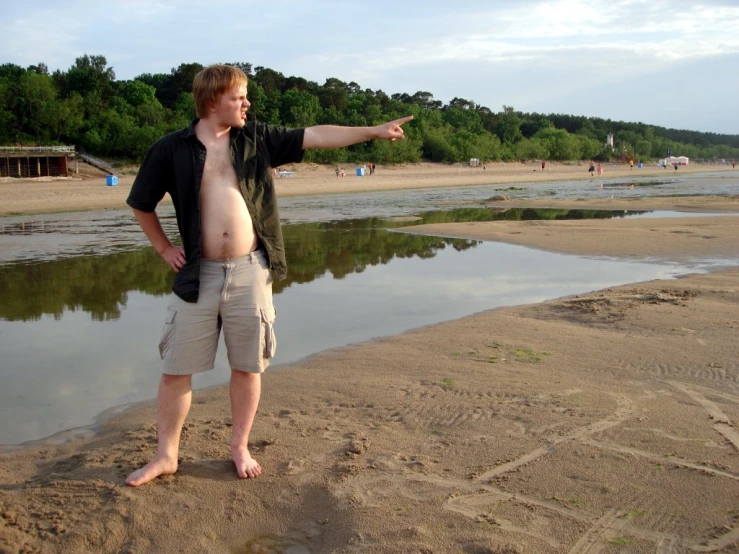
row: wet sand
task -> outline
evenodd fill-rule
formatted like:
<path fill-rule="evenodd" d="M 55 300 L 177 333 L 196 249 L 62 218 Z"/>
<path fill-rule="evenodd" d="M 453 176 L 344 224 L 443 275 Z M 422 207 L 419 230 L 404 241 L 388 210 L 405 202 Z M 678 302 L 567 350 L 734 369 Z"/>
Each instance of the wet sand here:
<path fill-rule="evenodd" d="M 230 413 L 227 387 L 196 392 L 182 440 L 180 471 L 137 489 L 124 487 L 123 478 L 152 457 L 155 447 L 154 405 L 145 404 L 104 422 L 97 431 L 63 444 L 41 444 L 0 455 L 0 549 L 4 552 L 416 552 L 535 553 L 736 551 L 739 546 L 739 355 L 739 269 L 728 269 L 714 273 L 634 284 L 533 305 L 503 308 L 322 354 L 265 375 L 263 398 L 252 434 L 252 451 L 266 472 L 257 480 L 238 481 L 229 458 Z M 417 227 L 414 231 L 497 240 L 562 252 L 636 258 L 737 257 L 737 218 L 725 217 L 579 221 L 496 222 Z M 691 199 L 707 212 L 720 203 L 731 212 L 732 199 Z M 685 199 L 670 199 L 660 208 L 673 209 Z"/>

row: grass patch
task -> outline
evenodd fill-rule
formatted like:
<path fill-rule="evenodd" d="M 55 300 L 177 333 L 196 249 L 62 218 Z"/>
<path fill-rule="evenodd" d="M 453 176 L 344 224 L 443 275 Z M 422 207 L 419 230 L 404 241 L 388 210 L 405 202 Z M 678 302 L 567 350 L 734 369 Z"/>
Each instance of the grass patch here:
<path fill-rule="evenodd" d="M 512 355 L 521 361 L 525 361 L 531 363 L 540 363 L 542 358 L 551 355 L 549 352 L 536 352 L 531 349 L 521 348 L 517 348 L 512 351 Z"/>
<path fill-rule="evenodd" d="M 442 378 L 442 383 L 446 385 L 451 385 L 455 382 L 450 378 L 444 378 L 443 380 Z"/>

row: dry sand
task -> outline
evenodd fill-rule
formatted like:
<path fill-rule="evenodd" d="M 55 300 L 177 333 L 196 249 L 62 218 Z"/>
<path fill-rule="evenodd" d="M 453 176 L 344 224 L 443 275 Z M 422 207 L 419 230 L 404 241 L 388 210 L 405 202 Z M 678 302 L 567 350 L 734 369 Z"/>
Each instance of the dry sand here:
<path fill-rule="evenodd" d="M 738 552 L 739 543 L 739 269 L 730 269 L 710 274 L 635 284 L 533 305 L 504 308 L 325 353 L 265 375 L 263 399 L 252 434 L 254 453 L 266 471 L 258 480 L 238 481 L 229 460 L 229 407 L 226 387 L 196 392 L 183 438 L 179 473 L 134 490 L 123 486 L 125 475 L 151 458 L 155 447 L 154 406 L 147 403 L 101 425 L 97 433 L 62 444 L 38 444 L 0 456 L 0 552 L 241 552 L 373 552 L 497 553 Z M 565 252 L 634 257 L 737 256 L 735 217 L 656 220 L 458 224 L 425 231 L 506 241 Z M 703 209 L 728 200 L 702 199 Z"/>

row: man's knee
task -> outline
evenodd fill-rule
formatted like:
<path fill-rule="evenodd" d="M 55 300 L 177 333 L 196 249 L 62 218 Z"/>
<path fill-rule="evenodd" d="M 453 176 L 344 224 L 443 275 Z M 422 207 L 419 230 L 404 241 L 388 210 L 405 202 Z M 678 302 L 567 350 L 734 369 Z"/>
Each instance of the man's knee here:
<path fill-rule="evenodd" d="M 191 381 L 192 375 L 182 375 L 162 374 L 161 384 L 166 387 L 175 386 L 180 386 L 189 385 Z"/>
<path fill-rule="evenodd" d="M 253 381 L 258 380 L 262 377 L 260 373 L 244 371 L 234 368 L 232 368 L 232 379 L 237 379 L 247 381 Z"/>

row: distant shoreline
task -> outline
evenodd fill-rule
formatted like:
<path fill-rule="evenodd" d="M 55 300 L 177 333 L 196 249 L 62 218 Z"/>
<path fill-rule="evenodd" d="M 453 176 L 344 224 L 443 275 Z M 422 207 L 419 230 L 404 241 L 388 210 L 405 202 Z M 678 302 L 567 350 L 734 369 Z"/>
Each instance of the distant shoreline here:
<path fill-rule="evenodd" d="M 355 176 L 355 164 L 345 164 L 346 178 L 335 177 L 334 167 L 311 164 L 297 164 L 283 167 L 297 173 L 293 176 L 275 179 L 277 194 L 282 197 L 293 196 L 426 188 L 490 185 L 535 185 L 568 180 L 605 180 L 615 178 L 675 177 L 688 173 L 733 171 L 730 165 L 694 165 L 681 167 L 677 172 L 652 165 L 631 169 L 625 164 L 607 164 L 601 177 L 591 177 L 586 163 L 548 163 L 546 170 L 542 171 L 539 163 L 491 163 L 474 169 L 460 164 L 452 165 L 429 163 L 378 166 L 375 176 Z M 105 177 L 100 174 L 54 179 L 24 179 L 0 178 L 0 216 L 21 215 L 127 208 L 125 201 L 135 176 L 129 171 L 119 175 L 119 186 L 106 186 Z M 168 203 L 170 199 L 166 196 L 162 203 Z"/>

